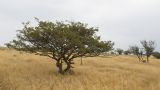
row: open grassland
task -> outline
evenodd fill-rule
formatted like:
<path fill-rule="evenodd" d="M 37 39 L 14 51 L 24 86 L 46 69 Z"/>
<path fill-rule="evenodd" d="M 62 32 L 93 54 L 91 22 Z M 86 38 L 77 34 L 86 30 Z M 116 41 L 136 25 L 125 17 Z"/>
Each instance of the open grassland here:
<path fill-rule="evenodd" d="M 57 69 L 55 66 L 55 62 L 49 58 L 25 53 L 21 52 L 17 52 L 13 50 L 0 50 L 0 90 L 160 90 L 160 60 L 157 60 L 152 58 L 150 63 L 149 64 L 145 63 L 139 63 L 136 57 L 130 56 L 117 56 L 95 57 L 83 58 L 83 65 L 80 65 L 80 58 L 75 59 L 74 72 L 72 75 L 61 75 L 57 73 Z"/>

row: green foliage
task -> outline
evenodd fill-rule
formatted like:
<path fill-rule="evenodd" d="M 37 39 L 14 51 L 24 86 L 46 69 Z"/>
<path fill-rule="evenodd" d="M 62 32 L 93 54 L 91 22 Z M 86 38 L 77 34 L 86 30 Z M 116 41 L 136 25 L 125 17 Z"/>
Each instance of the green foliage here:
<path fill-rule="evenodd" d="M 111 50 L 114 44 L 110 41 L 100 41 L 100 37 L 96 36 L 95 33 L 99 30 L 96 28 L 92 27 L 88 27 L 87 24 L 85 24 L 78 22 L 59 22 L 39 21 L 37 18 L 38 25 L 36 26 L 31 26 L 30 23 L 25 23 L 23 29 L 18 31 L 17 38 L 17 40 L 13 40 L 12 42 L 6 44 L 7 47 L 11 48 L 15 48 L 15 49 L 29 52 L 38 54 L 39 55 L 47 56 L 57 61 L 57 63 L 56 64 L 59 69 L 59 72 L 62 73 L 69 71 L 72 66 L 70 65 L 73 64 L 73 59 L 77 57 L 85 56 L 89 54 L 93 54 L 93 53 L 97 55 L 100 53 L 105 52 Z M 62 70 L 62 63 L 66 63 L 67 65 L 66 69 L 64 70 Z"/>
<path fill-rule="evenodd" d="M 156 43 L 153 41 L 149 41 L 143 40 L 142 42 L 141 40 L 141 44 L 143 47 L 141 49 L 137 46 L 132 46 L 131 45 L 130 50 L 134 55 L 138 55 L 137 56 L 139 59 L 139 61 L 148 62 L 149 62 L 149 58 L 152 54 L 155 48 L 154 44 Z M 147 60 L 143 60 L 143 58 L 144 54 L 147 58 Z"/>
<path fill-rule="evenodd" d="M 140 49 L 138 46 L 130 46 L 130 49 L 129 49 L 131 53 L 137 56 L 140 62 L 143 61 L 143 51 L 141 50 Z"/>
<path fill-rule="evenodd" d="M 148 56 L 152 55 L 153 52 L 155 48 L 154 44 L 156 43 L 153 41 L 149 41 L 143 40 L 145 41 L 141 41 L 141 43 L 146 52 L 147 57 Z"/>
<path fill-rule="evenodd" d="M 135 55 L 139 55 L 140 53 L 140 48 L 137 46 L 130 46 L 130 49 L 129 49 L 131 53 L 133 53 Z"/>
<path fill-rule="evenodd" d="M 95 45 L 96 46 L 92 45 L 89 47 L 90 51 L 89 49 L 90 55 L 88 56 L 97 56 L 104 52 L 107 52 L 113 50 L 114 43 L 110 41 L 100 41 L 98 44 L 96 41 Z"/>
<path fill-rule="evenodd" d="M 149 58 L 152 54 L 155 48 L 154 44 L 156 43 L 153 41 L 148 41 L 144 40 L 142 41 L 141 42 L 141 43 L 146 53 L 145 54 L 147 58 L 147 62 L 149 62 Z"/>
<path fill-rule="evenodd" d="M 158 52 L 153 52 L 153 54 L 152 54 L 155 58 L 160 59 L 160 53 Z"/>
<path fill-rule="evenodd" d="M 117 48 L 116 50 L 119 55 L 122 55 L 123 53 L 123 49 Z"/>
<path fill-rule="evenodd" d="M 131 54 L 130 50 L 127 50 L 123 52 L 125 53 L 123 54 L 127 55 Z"/>

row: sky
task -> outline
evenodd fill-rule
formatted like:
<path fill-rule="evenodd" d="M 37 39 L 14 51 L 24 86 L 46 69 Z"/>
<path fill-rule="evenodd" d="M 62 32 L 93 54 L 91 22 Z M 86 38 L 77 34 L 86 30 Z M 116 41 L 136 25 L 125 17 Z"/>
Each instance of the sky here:
<path fill-rule="evenodd" d="M 129 49 L 128 48 L 129 46 L 134 45 L 139 45 L 140 41 L 143 40 L 152 40 L 156 42 L 156 50 L 160 51 L 160 0 L 0 0 L 0 46 L 1 46 L 15 38 L 16 38 L 16 31 L 22 29 L 23 27 L 22 22 L 25 22 L 30 21 L 34 24 L 34 17 L 36 17 L 42 20 L 57 21 L 55 20 L 62 21 L 68 20 L 71 21 L 79 21 L 85 23 L 86 23 L 90 26 L 99 28 L 99 32 L 96 34 L 101 36 L 101 39 L 106 41 L 109 40 L 115 42 L 115 48 Z"/>

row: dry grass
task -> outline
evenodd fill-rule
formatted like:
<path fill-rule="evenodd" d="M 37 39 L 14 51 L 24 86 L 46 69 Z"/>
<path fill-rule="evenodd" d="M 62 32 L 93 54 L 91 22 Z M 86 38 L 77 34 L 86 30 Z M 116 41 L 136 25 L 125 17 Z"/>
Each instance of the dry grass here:
<path fill-rule="evenodd" d="M 80 60 L 78 57 L 75 61 L 76 63 L 74 66 L 77 68 L 74 68 L 74 74 L 70 75 L 59 75 L 55 66 L 55 62 L 47 57 L 37 56 L 31 54 L 21 53 L 11 50 L 0 50 L 0 90 L 160 90 L 160 61 L 152 59 L 150 63 L 149 64 L 139 63 L 136 57 L 127 56 L 105 57 L 88 58 L 84 58 L 84 64 L 82 67 L 80 64 Z"/>

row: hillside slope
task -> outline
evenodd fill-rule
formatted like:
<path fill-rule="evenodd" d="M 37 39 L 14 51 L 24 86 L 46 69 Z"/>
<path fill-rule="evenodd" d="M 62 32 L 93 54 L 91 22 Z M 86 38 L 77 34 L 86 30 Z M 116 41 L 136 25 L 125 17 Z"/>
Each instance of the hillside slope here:
<path fill-rule="evenodd" d="M 150 63 L 149 64 L 145 63 L 139 63 L 136 57 L 127 56 L 97 57 L 83 58 L 83 65 L 80 65 L 80 59 L 78 58 L 74 61 L 76 62 L 74 66 L 74 73 L 71 75 L 60 75 L 57 73 L 57 69 L 55 66 L 55 62 L 52 60 L 46 57 L 38 56 L 21 52 L 17 52 L 13 50 L 0 50 L 0 90 L 160 90 L 160 60 L 157 60 L 152 58 Z"/>

